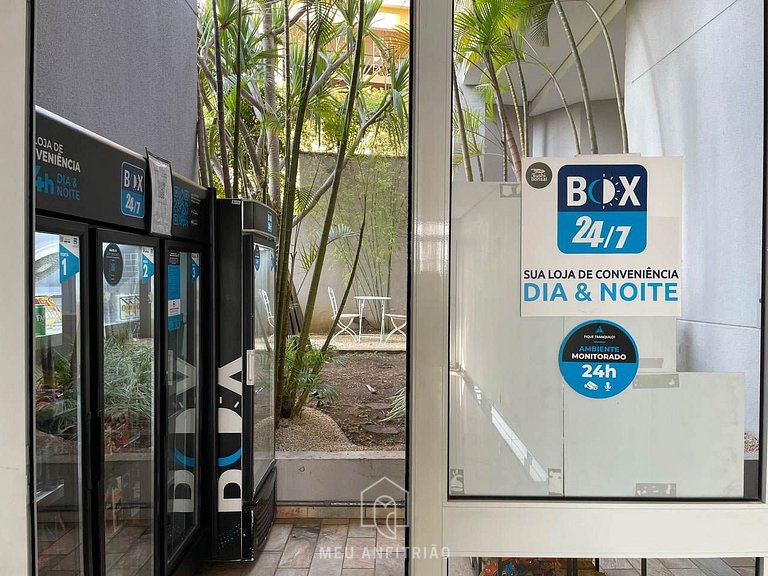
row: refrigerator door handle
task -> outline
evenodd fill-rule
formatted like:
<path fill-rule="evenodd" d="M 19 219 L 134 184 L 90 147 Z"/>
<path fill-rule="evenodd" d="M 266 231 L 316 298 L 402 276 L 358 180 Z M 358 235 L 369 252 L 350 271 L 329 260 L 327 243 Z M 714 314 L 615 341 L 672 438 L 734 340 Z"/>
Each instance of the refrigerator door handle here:
<path fill-rule="evenodd" d="M 167 385 L 169 386 L 173 385 L 173 377 L 175 374 L 175 356 L 174 351 L 169 349 L 167 352 L 166 380 Z"/>
<path fill-rule="evenodd" d="M 256 350 L 246 350 L 246 385 L 252 387 L 255 385 L 256 363 Z"/>

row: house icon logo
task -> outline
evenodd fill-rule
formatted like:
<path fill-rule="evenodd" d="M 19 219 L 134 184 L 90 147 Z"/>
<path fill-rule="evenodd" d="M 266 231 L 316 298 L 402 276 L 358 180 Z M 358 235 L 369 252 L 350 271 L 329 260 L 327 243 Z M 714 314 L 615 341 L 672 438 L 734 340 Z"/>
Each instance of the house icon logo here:
<path fill-rule="evenodd" d="M 400 485 L 387 477 L 382 477 L 360 492 L 360 525 L 364 527 L 375 527 L 380 535 L 392 539 L 397 538 L 399 530 L 407 527 L 407 519 L 405 515 L 408 497 L 408 491 Z"/>

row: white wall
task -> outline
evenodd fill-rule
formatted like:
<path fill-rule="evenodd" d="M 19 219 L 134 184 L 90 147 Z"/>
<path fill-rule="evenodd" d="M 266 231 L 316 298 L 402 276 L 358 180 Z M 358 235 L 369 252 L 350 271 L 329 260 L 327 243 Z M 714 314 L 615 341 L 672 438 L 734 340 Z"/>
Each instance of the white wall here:
<path fill-rule="evenodd" d="M 763 149 L 763 1 L 757 0 L 627 0 L 626 107 L 629 130 L 630 151 L 650 155 L 681 155 L 685 158 L 683 233 L 684 285 L 683 316 L 678 326 L 678 369 L 689 371 L 734 371 L 746 373 L 746 431 L 757 434 L 759 386 Z"/>
<path fill-rule="evenodd" d="M 571 156 L 577 154 L 571 128 L 565 110 L 561 108 L 534 116 L 530 120 L 532 156 L 548 157 Z M 598 149 L 601 154 L 621 153 L 621 134 L 616 101 L 612 99 L 593 101 L 592 105 Z M 588 133 L 583 103 L 574 103 L 569 106 L 576 127 L 581 153 L 588 154 L 590 150 Z"/>
<path fill-rule="evenodd" d="M 29 553 L 27 493 L 27 328 L 26 324 L 29 307 L 27 299 L 28 206 L 28 117 L 27 2 L 23 0 L 3 0 L 0 4 L 0 76 L 4 81 L 2 106 L 0 117 L 0 172 L 3 184 L 0 217 L 0 258 L 3 268 L 3 279 L 0 283 L 0 317 L 3 321 L 0 331 L 0 361 L 4 369 L 0 381 L 0 512 L 0 573 L 22 575 L 29 573 Z"/>

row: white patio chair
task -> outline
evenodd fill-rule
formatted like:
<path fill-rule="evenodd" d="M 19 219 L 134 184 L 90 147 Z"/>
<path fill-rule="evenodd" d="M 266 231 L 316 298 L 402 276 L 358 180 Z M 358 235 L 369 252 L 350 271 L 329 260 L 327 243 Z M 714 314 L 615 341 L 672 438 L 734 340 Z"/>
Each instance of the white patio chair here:
<path fill-rule="evenodd" d="M 270 326 L 274 328 L 274 316 L 269 299 L 268 295 L 264 289 L 260 289 L 260 293 L 263 301 L 267 317 L 267 320 Z"/>
<path fill-rule="evenodd" d="M 390 321 L 393 327 L 393 328 L 388 334 L 385 340 L 386 343 L 395 333 L 399 333 L 406 337 L 404 330 L 407 324 L 407 315 L 399 314 L 384 314 Z"/>
<path fill-rule="evenodd" d="M 359 341 L 358 335 L 350 328 L 354 321 L 359 319 L 359 314 L 347 313 L 343 313 L 339 316 L 339 320 L 337 326 L 339 329 L 337 333 L 333 336 L 331 341 L 344 332 L 352 336 L 355 341 Z M 333 288 L 329 286 L 328 291 L 332 309 L 332 319 L 335 319 L 339 311 L 335 295 Z"/>

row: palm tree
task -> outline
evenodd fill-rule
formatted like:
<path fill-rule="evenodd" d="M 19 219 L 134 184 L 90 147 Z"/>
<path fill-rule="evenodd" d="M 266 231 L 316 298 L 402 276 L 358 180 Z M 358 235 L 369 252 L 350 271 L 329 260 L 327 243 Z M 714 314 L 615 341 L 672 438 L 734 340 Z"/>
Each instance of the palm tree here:
<path fill-rule="evenodd" d="M 516 14 L 516 2 L 512 0 L 467 0 L 455 16 L 454 24 L 456 36 L 455 49 L 460 58 L 468 64 L 479 68 L 490 83 L 501 123 L 505 148 L 512 163 L 515 176 L 520 180 L 521 170 L 521 155 L 509 114 L 504 104 L 502 90 L 497 71 L 513 59 L 513 54 L 508 37 L 508 30 L 518 28 L 520 21 Z"/>

